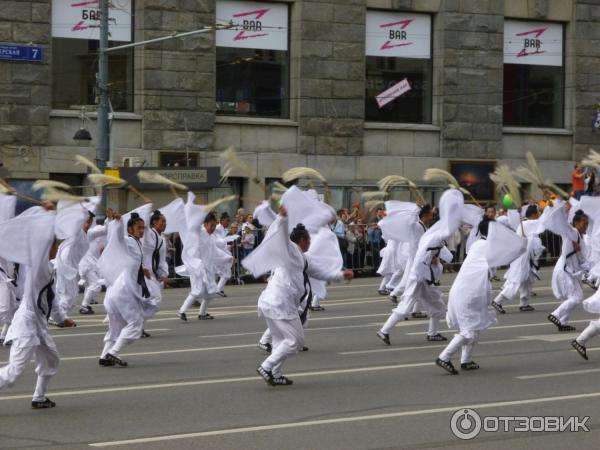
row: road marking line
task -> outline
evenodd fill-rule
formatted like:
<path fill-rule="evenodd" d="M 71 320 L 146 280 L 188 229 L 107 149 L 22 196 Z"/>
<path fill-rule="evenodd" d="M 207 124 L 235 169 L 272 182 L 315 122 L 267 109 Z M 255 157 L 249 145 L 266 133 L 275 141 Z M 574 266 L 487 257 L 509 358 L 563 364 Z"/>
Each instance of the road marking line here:
<path fill-rule="evenodd" d="M 263 431 L 267 431 L 346 423 L 391 419 L 405 417 L 454 412 L 463 408 L 476 409 L 485 409 L 509 406 L 524 405 L 584 399 L 600 397 L 600 392 L 528 399 L 474 404 L 468 405 L 460 404 L 449 407 L 444 407 L 428 409 L 377 414 L 306 421 L 235 428 L 180 434 L 106 442 L 100 442 L 87 444 L 92 447 L 102 447 L 137 444 L 195 438 L 236 434 Z"/>
<path fill-rule="evenodd" d="M 158 389 L 193 386 L 221 384 L 251 381 L 257 382 L 261 380 L 257 375 L 252 376 L 220 379 L 199 380 L 186 382 L 168 383 L 101 388 L 72 391 L 62 391 L 52 392 L 53 397 L 82 395 L 142 390 Z M 412 363 L 382 366 L 372 366 L 344 369 L 338 369 L 309 372 L 295 373 L 290 374 L 287 376 L 296 378 L 358 373 L 383 371 L 408 368 L 433 366 L 433 362 L 426 362 L 422 363 Z M 0 396 L 0 401 L 31 398 L 31 394 L 23 395 Z"/>
<path fill-rule="evenodd" d="M 350 351 L 344 352 L 338 352 L 339 355 L 353 355 L 358 354 L 379 353 L 399 351 L 430 349 L 444 348 L 449 344 L 438 344 L 418 346 L 404 347 L 383 348 L 371 350 Z M 481 341 L 476 344 L 491 344 L 508 343 L 521 342 L 524 340 L 521 338 L 516 338 L 514 339 L 508 339 L 489 341 Z"/>
<path fill-rule="evenodd" d="M 329 330 L 342 329 L 361 328 L 365 328 L 374 327 L 379 325 L 379 323 L 371 323 L 367 324 L 357 325 L 339 326 L 325 327 L 312 328 L 310 327 L 305 329 L 305 331 L 316 331 Z M 265 331 L 258 331 L 256 332 L 252 332 L 236 333 L 228 334 L 206 335 L 202 335 L 198 338 L 212 338 L 235 337 L 255 335 L 262 335 Z"/>
<path fill-rule="evenodd" d="M 517 376 L 514 378 L 522 380 L 537 379 L 555 377 L 573 375 L 578 375 L 583 374 L 600 372 L 599 368 L 595 369 L 588 369 L 572 371 L 568 371 L 551 373 L 547 373 L 530 375 Z"/>
<path fill-rule="evenodd" d="M 555 326 L 549 322 L 539 322 L 537 323 L 521 324 L 511 325 L 507 325 L 490 327 L 488 330 L 492 330 L 507 329 L 527 327 L 548 326 Z M 587 322 L 591 321 L 588 319 L 581 320 L 574 320 L 568 322 L 570 323 L 574 323 Z M 418 335 L 422 334 L 422 332 L 409 332 L 404 335 Z M 447 330 L 440 330 L 440 332 L 455 332 L 456 330 L 445 329 Z"/>
<path fill-rule="evenodd" d="M 105 332 L 94 332 L 92 333 L 85 333 L 69 334 L 63 333 L 65 334 L 52 334 L 53 339 L 54 338 L 71 337 L 92 336 L 99 335 L 104 335 L 107 333 Z M 149 332 L 168 331 L 171 329 L 164 329 L 160 328 L 158 329 L 146 329 L 145 331 Z"/>

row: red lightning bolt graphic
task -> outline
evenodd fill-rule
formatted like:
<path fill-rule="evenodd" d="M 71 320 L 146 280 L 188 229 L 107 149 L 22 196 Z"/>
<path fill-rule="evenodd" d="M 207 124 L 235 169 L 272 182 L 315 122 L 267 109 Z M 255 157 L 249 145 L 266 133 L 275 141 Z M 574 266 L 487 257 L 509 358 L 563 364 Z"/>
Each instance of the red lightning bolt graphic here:
<path fill-rule="evenodd" d="M 78 3 L 74 3 L 69 6 L 73 7 L 80 7 L 97 4 L 99 3 L 99 0 L 93 0 L 89 1 L 86 1 Z"/>
<path fill-rule="evenodd" d="M 541 28 L 533 30 L 517 33 L 516 36 L 525 36 L 531 34 L 535 34 L 535 37 L 538 37 L 544 33 L 547 29 L 547 27 L 545 28 Z"/>
<path fill-rule="evenodd" d="M 270 9 L 260 9 L 241 13 L 234 14 L 233 17 L 255 16 L 255 19 L 258 20 L 264 16 Z M 239 41 L 247 39 L 260 37 L 269 35 L 265 33 L 255 34 L 249 35 L 245 34 L 245 31 L 241 31 L 234 37 L 234 41 Z"/>
<path fill-rule="evenodd" d="M 88 27 L 86 26 L 84 21 L 80 21 L 72 27 L 71 31 L 81 31 L 87 29 Z"/>
<path fill-rule="evenodd" d="M 250 15 L 255 15 L 256 20 L 258 20 L 266 14 L 269 10 L 270 9 L 259 9 L 261 10 L 257 10 L 241 13 L 239 13 L 232 16 L 235 17 L 242 17 Z"/>
<path fill-rule="evenodd" d="M 547 29 L 547 27 L 543 28 L 541 28 L 523 32 L 515 34 L 517 35 L 515 36 L 525 36 L 529 35 L 534 34 L 536 38 L 540 37 Z M 528 53 L 524 47 L 516 56 L 518 58 L 536 54 L 541 54 L 547 52 L 543 50 L 541 51 L 538 50 L 534 52 Z"/>
<path fill-rule="evenodd" d="M 412 42 L 410 42 L 398 44 L 389 45 L 391 44 L 391 41 L 387 41 L 381 46 L 380 50 L 392 49 L 392 48 L 411 45 L 414 43 Z"/>
<path fill-rule="evenodd" d="M 399 21 L 380 25 L 380 28 L 391 27 L 395 26 L 396 25 L 402 25 L 401 29 L 405 29 L 414 19 L 405 19 L 400 21 Z"/>

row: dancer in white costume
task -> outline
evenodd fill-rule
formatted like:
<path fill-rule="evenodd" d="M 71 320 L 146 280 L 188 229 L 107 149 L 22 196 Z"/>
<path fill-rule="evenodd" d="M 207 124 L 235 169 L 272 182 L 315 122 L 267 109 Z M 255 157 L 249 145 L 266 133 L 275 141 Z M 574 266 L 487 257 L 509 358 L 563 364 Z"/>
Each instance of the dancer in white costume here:
<path fill-rule="evenodd" d="M 102 289 L 103 281 L 98 270 L 98 260 L 106 244 L 106 226 L 98 224 L 87 231 L 87 238 L 89 246 L 88 250 L 79 264 L 79 273 L 80 277 L 84 282 L 84 292 L 81 306 L 79 313 L 83 315 L 89 315 L 95 313 L 91 305 L 97 303 L 97 299 Z"/>
<path fill-rule="evenodd" d="M 299 308 L 310 301 L 311 291 L 309 277 L 329 281 L 335 281 L 352 278 L 352 271 L 342 272 L 331 268 L 328 261 L 322 261 L 312 258 L 306 254 L 310 246 L 310 237 L 305 227 L 299 223 L 289 236 L 288 231 L 288 220 L 285 216 L 285 209 L 282 208 L 280 218 L 273 223 L 263 241 L 243 262 L 244 267 L 257 277 L 271 271 L 272 275 L 267 286 L 260 296 L 258 303 L 258 314 L 265 319 L 273 337 L 272 352 L 257 369 L 257 373 L 271 386 L 291 385 L 292 381 L 282 374 L 282 365 L 285 360 L 302 349 L 304 341 L 304 330 L 302 324 L 302 316 L 308 310 L 305 306 L 303 314 L 299 314 Z"/>
<path fill-rule="evenodd" d="M 126 227 L 126 232 L 123 218 L 109 210 L 107 213 L 109 217 L 108 230 L 107 245 L 100 258 L 99 263 L 100 272 L 108 285 L 104 303 L 108 318 L 108 330 L 104 338 L 104 347 L 101 353 L 99 361 L 99 366 L 117 366 L 124 367 L 129 364 L 121 359 L 119 355 L 123 349 L 141 337 L 144 324 L 144 304 L 152 304 L 161 293 L 154 290 L 152 285 L 147 283 L 151 276 L 151 269 L 145 266 L 142 241 L 145 229 L 145 224 L 142 218 L 135 212 L 128 214 L 129 218 Z"/>
<path fill-rule="evenodd" d="M 223 212 L 221 215 L 213 236 L 216 240 L 217 245 L 224 251 L 231 254 L 228 243 L 236 239 L 228 239 L 228 230 L 230 223 L 230 217 L 227 212 Z M 227 266 L 222 268 L 218 273 L 217 294 L 222 297 L 228 297 L 224 291 L 225 286 L 231 277 L 232 266 Z"/>
<path fill-rule="evenodd" d="M 443 268 L 440 260 L 451 261 L 452 255 L 445 247 L 445 239 L 455 232 L 463 221 L 464 207 L 464 199 L 462 193 L 453 189 L 444 192 L 440 200 L 439 208 L 440 212 L 440 220 L 425 233 L 420 240 L 417 252 L 413 261 L 406 289 L 398 306 L 392 312 L 390 316 L 377 335 L 386 345 L 390 345 L 389 334 L 396 324 L 404 319 L 413 309 L 415 302 L 421 300 L 422 304 L 428 309 L 430 318 L 426 341 L 443 341 L 447 339 L 438 332 L 439 321 L 444 317 L 446 310 L 438 284 Z"/>
<path fill-rule="evenodd" d="M 527 251 L 522 255 L 511 263 L 509 268 L 504 275 L 505 282 L 501 291 L 491 304 L 499 313 L 503 314 L 506 312 L 503 306 L 503 302 L 510 301 L 518 294 L 520 299 L 519 311 L 527 312 L 536 310 L 529 304 L 534 280 L 539 278 L 537 273 L 539 269 L 538 262 L 545 248 L 542 244 L 539 234 L 540 233 L 538 220 L 540 213 L 536 205 L 531 205 L 527 208 L 526 215 L 526 219 L 519 227 L 516 232 L 520 236 L 525 236 L 527 239 Z"/>
<path fill-rule="evenodd" d="M 180 234 L 183 244 L 182 258 L 185 265 L 176 268 L 177 273 L 183 276 L 190 276 L 191 292 L 184 301 L 177 314 L 181 320 L 187 321 L 187 312 L 197 300 L 202 299 L 199 310 L 198 320 L 209 320 L 215 318 L 207 312 L 209 304 L 217 296 L 216 270 L 226 266 L 231 267 L 232 256 L 217 245 L 217 241 L 211 237 L 217 226 L 216 214 L 206 211 L 203 206 L 194 204 L 195 195 L 188 191 L 188 198 L 185 207 L 185 226 L 181 227 Z"/>
<path fill-rule="evenodd" d="M 473 244 L 449 292 L 448 309 L 446 318 L 449 328 L 458 329 L 457 333 L 437 359 L 436 364 L 453 375 L 459 374 L 450 359 L 462 347 L 461 364 L 461 370 L 472 370 L 479 369 L 479 365 L 472 360 L 472 351 L 479 338 L 481 332 L 497 323 L 495 311 L 490 307 L 492 285 L 489 278 L 490 268 L 506 265 L 525 252 L 527 241 L 517 235 L 511 230 L 500 224 L 484 219 L 478 226 L 478 239 Z"/>
<path fill-rule="evenodd" d="M 432 223 L 434 217 L 433 210 L 430 205 L 411 204 L 405 209 L 394 207 L 394 203 L 405 203 L 401 202 L 388 201 L 385 208 L 390 211 L 387 217 L 380 221 L 380 226 L 385 236 L 391 234 L 399 240 L 404 239 L 402 242 L 405 249 L 406 255 L 405 269 L 401 279 L 389 294 L 389 298 L 392 302 L 397 304 L 397 298 L 402 295 L 408 282 L 410 273 L 410 269 L 417 251 L 420 239 Z M 421 312 L 420 302 L 416 302 L 411 315 L 414 318 L 427 318 L 426 314 Z M 406 213 L 409 213 L 409 217 L 406 217 Z"/>
<path fill-rule="evenodd" d="M 577 329 L 567 323 L 574 308 L 583 302 L 584 298 L 581 280 L 586 278 L 591 266 L 585 257 L 585 246 L 583 238 L 588 226 L 588 217 L 583 211 L 579 210 L 575 213 L 571 225 L 569 225 L 565 202 L 555 201 L 554 206 L 547 206 L 541 218 L 544 227 L 561 236 L 562 242 L 561 255 L 554 267 L 552 279 L 552 289 L 555 296 L 562 303 L 548 317 L 549 321 L 558 327 L 558 331 L 573 331 Z"/>
<path fill-rule="evenodd" d="M 87 212 L 80 206 L 74 206 L 72 202 L 63 200 L 59 201 L 57 207 L 57 216 L 69 218 L 65 221 L 57 220 L 56 237 L 63 242 L 59 245 L 55 261 L 56 269 L 56 281 L 55 285 L 58 307 L 53 310 L 52 319 L 54 323 L 60 324 L 60 317 L 68 316 L 71 309 L 79 292 L 78 278 L 79 274 L 79 264 L 89 248 L 87 233 L 91 226 L 95 217 L 93 210 L 100 200 L 96 197 Z M 61 226 L 62 223 L 70 223 L 65 227 Z M 57 317 L 56 311 L 60 308 L 60 312 Z"/>
<path fill-rule="evenodd" d="M 33 409 L 50 408 L 57 405 L 45 396 L 50 379 L 58 372 L 59 356 L 55 343 L 48 330 L 48 319 L 55 304 L 52 273 L 49 260 L 53 257 L 56 250 L 54 235 L 56 214 L 41 207 L 32 207 L 17 217 L 0 223 L 0 235 L 4 238 L 0 242 L 0 257 L 11 260 L 27 268 L 25 277 L 21 282 L 24 286 L 24 293 L 20 304 L 6 335 L 6 339 L 12 341 L 8 364 L 0 369 L 0 390 L 12 386 L 22 374 L 32 358 L 36 364 L 37 383 L 31 404 Z M 74 321 L 65 317 L 60 317 L 60 308 L 56 315 L 62 325 L 68 327 L 74 326 Z M 49 209 L 54 207 L 48 204 Z"/>
<path fill-rule="evenodd" d="M 4 343 L 7 330 L 18 307 L 16 292 L 17 283 L 14 262 L 11 260 L 0 258 L 0 346 Z M 17 198 L 13 195 L 0 195 L 0 223 L 13 218 L 15 214 L 16 202 Z"/>

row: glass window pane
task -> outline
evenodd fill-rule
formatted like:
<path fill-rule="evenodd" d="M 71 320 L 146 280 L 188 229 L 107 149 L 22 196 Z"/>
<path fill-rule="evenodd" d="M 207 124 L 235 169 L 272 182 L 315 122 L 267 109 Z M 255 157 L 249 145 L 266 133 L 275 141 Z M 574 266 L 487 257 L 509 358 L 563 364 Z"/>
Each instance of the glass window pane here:
<path fill-rule="evenodd" d="M 73 106 L 82 105 L 96 105 L 95 94 L 95 82 L 98 65 L 97 53 L 98 49 L 98 41 L 92 40 L 61 38 L 53 38 L 52 43 L 52 107 L 56 109 L 69 109 Z M 109 88 L 111 104 L 115 111 L 133 111 L 133 49 L 127 49 L 114 54 L 109 54 Z M 110 41 L 109 47 L 125 44 L 125 42 L 114 42 Z"/>
<path fill-rule="evenodd" d="M 564 74 L 563 67 L 513 64 L 504 64 L 504 73 L 503 121 L 505 126 L 538 127 L 545 127 L 562 128 L 564 124 Z"/>
<path fill-rule="evenodd" d="M 283 118 L 289 118 L 289 85 L 288 52 L 275 50 L 217 47 L 216 92 L 216 106 L 218 114 Z"/>
<path fill-rule="evenodd" d="M 366 56 L 366 120 L 380 122 L 425 123 L 431 123 L 432 95 L 431 96 L 432 86 L 431 76 L 432 68 L 431 59 L 394 58 L 375 56 Z M 406 78 L 412 89 L 380 108 L 375 97 Z"/>

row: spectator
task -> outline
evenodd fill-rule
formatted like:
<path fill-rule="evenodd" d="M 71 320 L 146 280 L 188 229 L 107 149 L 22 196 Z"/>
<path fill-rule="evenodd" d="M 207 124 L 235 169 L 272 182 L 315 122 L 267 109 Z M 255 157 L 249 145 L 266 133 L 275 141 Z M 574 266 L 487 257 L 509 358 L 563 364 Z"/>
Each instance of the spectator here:
<path fill-rule="evenodd" d="M 380 252 L 383 246 L 382 232 L 377 223 L 372 223 L 368 229 L 367 234 L 367 241 L 371 251 L 371 265 L 373 269 L 372 272 L 376 273 L 381 261 Z"/>
<path fill-rule="evenodd" d="M 242 238 L 241 242 L 243 249 L 243 256 L 246 257 L 251 253 L 254 248 L 255 244 L 255 238 L 253 230 L 254 227 L 250 224 L 245 224 L 243 228 Z"/>
<path fill-rule="evenodd" d="M 496 217 L 496 208 L 493 204 L 489 204 L 485 207 L 484 214 L 484 218 L 490 221 L 495 221 Z"/>
<path fill-rule="evenodd" d="M 356 231 L 356 225 L 350 225 L 346 231 L 345 238 L 346 243 L 345 264 L 346 268 L 352 269 L 356 268 L 354 264 L 355 262 L 355 252 L 357 249 L 357 243 L 358 239 Z"/>
<path fill-rule="evenodd" d="M 585 195 L 592 196 L 596 195 L 595 194 L 596 182 L 596 170 L 592 168 L 588 168 L 586 172 L 586 176 L 584 180 L 585 184 Z"/>
<path fill-rule="evenodd" d="M 355 256 L 354 267 L 362 269 L 364 266 L 365 253 L 367 238 L 367 231 L 362 217 L 358 217 L 356 221 L 355 227 L 355 233 L 357 237 L 357 247 L 355 251 Z"/>
<path fill-rule="evenodd" d="M 579 163 L 576 163 L 573 171 L 571 175 L 572 179 L 572 191 L 574 196 L 576 200 L 580 199 L 582 194 L 585 192 L 584 179 L 585 176 L 582 168 Z"/>
<path fill-rule="evenodd" d="M 345 253 L 346 247 L 345 235 L 346 237 L 346 224 L 343 222 L 346 216 L 343 209 L 338 210 L 338 216 L 334 219 L 330 225 L 331 230 L 332 230 L 338 239 L 338 241 L 342 255 L 346 254 Z"/>

